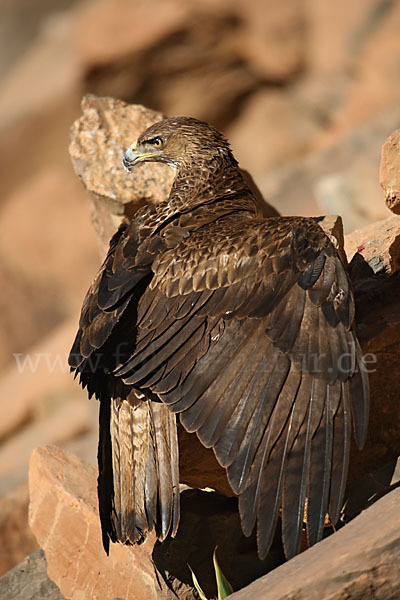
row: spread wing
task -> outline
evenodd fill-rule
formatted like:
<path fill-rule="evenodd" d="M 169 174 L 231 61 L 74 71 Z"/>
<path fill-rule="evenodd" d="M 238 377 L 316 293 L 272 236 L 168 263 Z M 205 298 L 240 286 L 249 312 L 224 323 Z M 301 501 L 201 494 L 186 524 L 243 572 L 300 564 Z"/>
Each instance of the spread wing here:
<path fill-rule="evenodd" d="M 346 273 L 330 241 L 312 220 L 293 218 L 239 220 L 236 216 L 195 232 L 176 247 L 158 255 L 151 266 L 154 275 L 138 301 L 136 319 L 137 333 L 130 357 L 122 359 L 113 374 L 126 384 L 155 393 L 174 413 L 179 413 L 182 424 L 189 432 L 195 432 L 205 446 L 212 447 L 219 462 L 226 469 L 232 488 L 239 496 L 239 506 L 244 532 L 249 535 L 257 522 L 258 553 L 263 557 L 268 553 L 281 506 L 284 548 L 288 558 L 298 552 L 305 513 L 310 545 L 322 538 L 326 512 L 336 523 L 342 503 L 346 479 L 352 421 L 357 443 L 363 445 L 367 423 L 368 383 L 362 365 L 360 348 L 351 327 L 354 313 L 353 299 Z"/>

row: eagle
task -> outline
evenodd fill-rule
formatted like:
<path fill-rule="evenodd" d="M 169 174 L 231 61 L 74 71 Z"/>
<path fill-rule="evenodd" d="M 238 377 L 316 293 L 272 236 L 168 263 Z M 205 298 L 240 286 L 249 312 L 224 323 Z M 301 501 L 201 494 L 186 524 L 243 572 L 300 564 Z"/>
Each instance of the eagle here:
<path fill-rule="evenodd" d="M 242 528 L 248 537 L 255 528 L 259 558 L 266 557 L 281 515 L 283 548 L 288 559 L 299 552 L 304 522 L 310 546 L 322 538 L 327 514 L 334 525 L 339 519 L 345 491 L 352 431 L 359 448 L 364 445 L 368 420 L 369 393 L 367 373 L 354 328 L 354 299 L 346 268 L 331 240 L 314 219 L 299 217 L 264 217 L 253 194 L 243 177 L 226 138 L 215 128 L 194 118 L 175 117 L 151 125 L 125 152 L 122 163 L 128 172 L 143 161 L 169 164 L 175 176 L 168 200 L 140 208 L 131 220 L 123 223 L 111 239 L 108 253 L 84 300 L 77 333 L 69 358 L 69 365 L 89 395 L 99 399 L 98 498 L 104 548 L 108 554 L 110 541 L 126 544 L 141 543 L 152 529 L 161 541 L 176 534 L 180 520 L 177 417 L 187 432 L 195 433 L 206 448 L 212 448 L 237 498 Z"/>

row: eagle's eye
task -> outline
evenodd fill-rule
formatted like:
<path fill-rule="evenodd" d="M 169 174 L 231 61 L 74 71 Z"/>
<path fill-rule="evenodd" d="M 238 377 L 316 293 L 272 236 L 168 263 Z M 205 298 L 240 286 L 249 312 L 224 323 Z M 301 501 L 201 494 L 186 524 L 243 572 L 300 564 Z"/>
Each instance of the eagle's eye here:
<path fill-rule="evenodd" d="M 160 149 L 164 146 L 164 140 L 160 137 L 156 137 L 148 141 L 148 143 L 152 144 L 155 148 Z"/>

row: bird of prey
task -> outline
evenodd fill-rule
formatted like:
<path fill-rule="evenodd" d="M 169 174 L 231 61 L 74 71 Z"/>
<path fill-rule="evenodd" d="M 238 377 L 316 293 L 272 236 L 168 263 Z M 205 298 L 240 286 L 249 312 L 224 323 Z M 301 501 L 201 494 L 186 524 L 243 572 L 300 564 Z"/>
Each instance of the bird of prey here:
<path fill-rule="evenodd" d="M 327 513 L 334 524 L 339 518 L 346 483 L 352 428 L 359 448 L 364 444 L 368 418 L 368 381 L 354 327 L 354 301 L 347 273 L 331 240 L 313 219 L 298 217 L 263 217 L 224 136 L 212 127 L 191 117 L 168 118 L 151 126 L 125 151 L 123 163 L 127 171 L 143 161 L 167 163 L 176 171 L 168 200 L 139 209 L 132 220 L 123 224 L 111 240 L 106 257 L 84 300 L 78 332 L 68 361 L 83 386 L 100 400 L 99 466 L 98 493 L 104 547 L 108 553 L 110 540 L 127 544 L 140 543 L 153 528 L 160 540 L 176 533 L 179 522 L 179 477 L 176 417 L 188 432 L 195 432 L 204 446 L 213 450 L 237 497 L 243 532 L 249 536 L 256 526 L 259 557 L 264 558 L 270 548 L 279 514 L 282 520 L 282 540 L 288 559 L 299 551 L 304 522 L 310 546 L 322 538 Z"/>

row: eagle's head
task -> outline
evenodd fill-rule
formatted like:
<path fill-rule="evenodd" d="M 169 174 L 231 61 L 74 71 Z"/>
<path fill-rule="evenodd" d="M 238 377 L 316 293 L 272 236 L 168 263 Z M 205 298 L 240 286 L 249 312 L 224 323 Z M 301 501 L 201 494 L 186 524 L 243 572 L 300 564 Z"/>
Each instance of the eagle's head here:
<path fill-rule="evenodd" d="M 188 117 L 176 117 L 163 120 L 154 124 L 141 134 L 137 140 L 125 152 L 123 158 L 123 165 L 129 173 L 132 167 L 141 162 L 162 162 L 167 164 L 177 171 L 184 167 L 191 166 L 213 160 L 219 157 L 232 157 L 228 142 L 218 130 L 204 122 Z"/>

